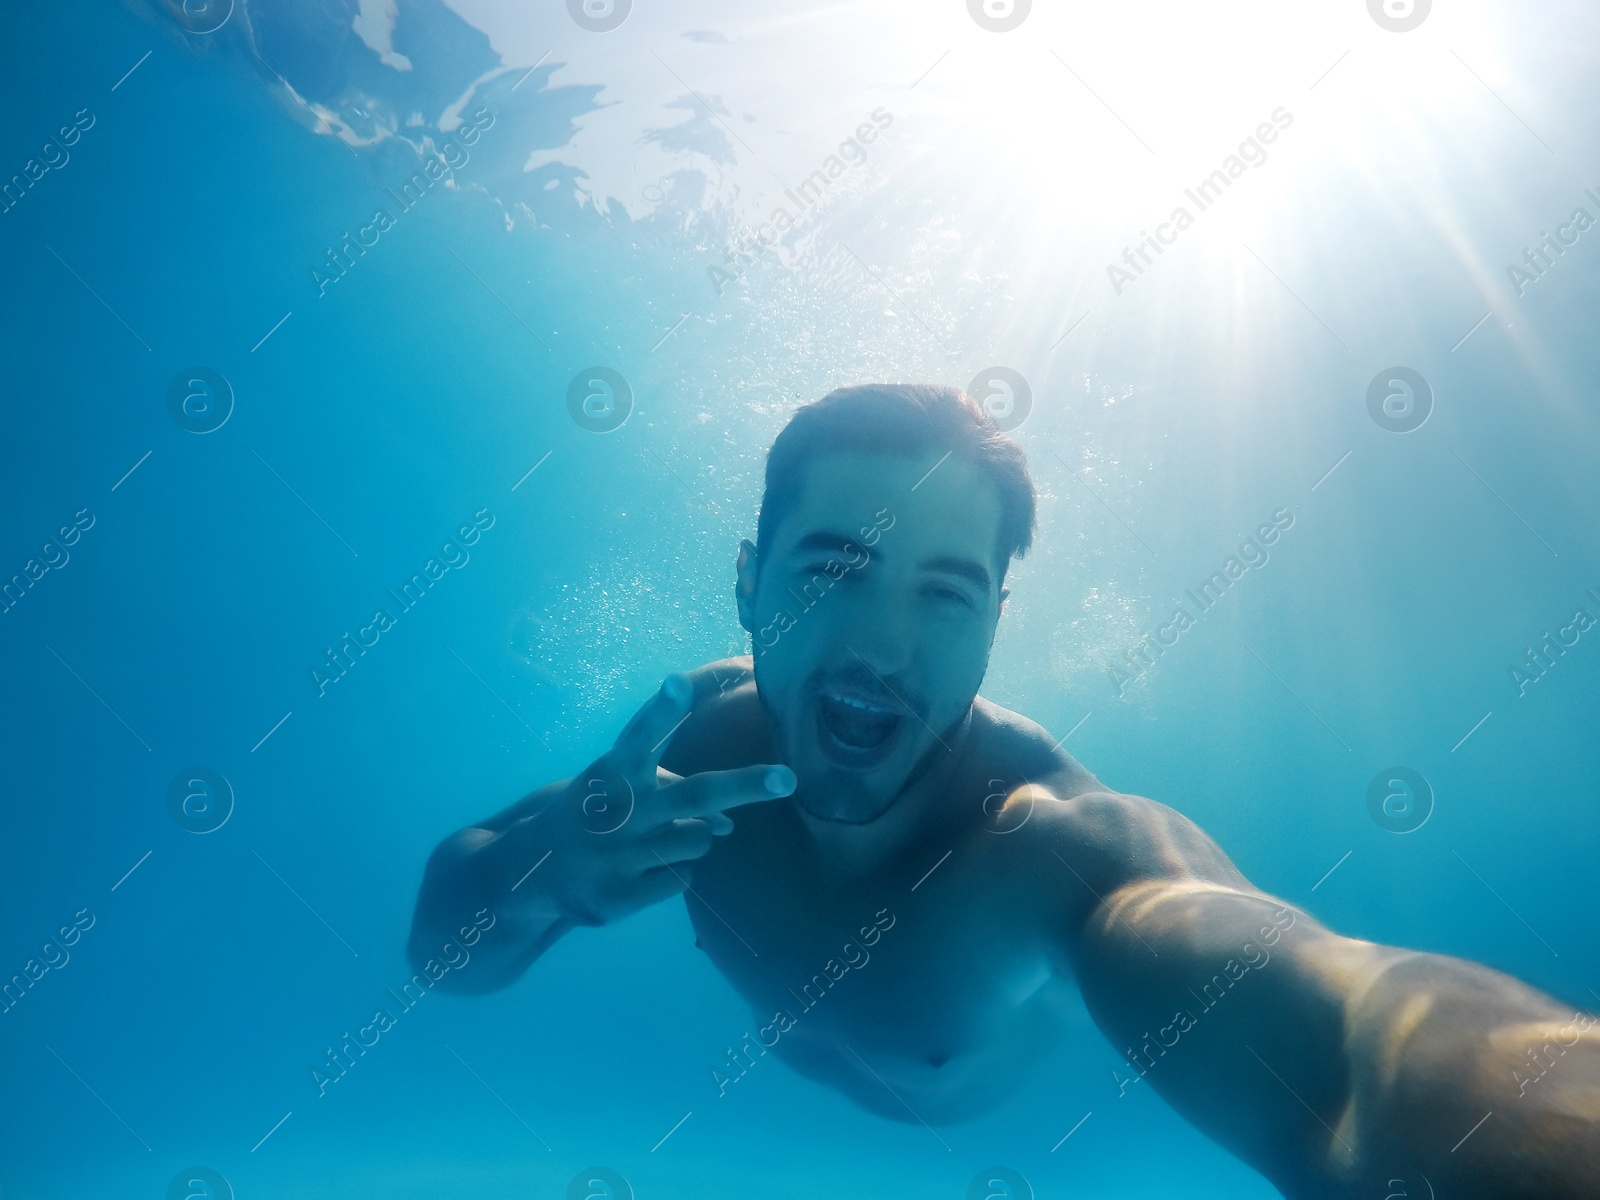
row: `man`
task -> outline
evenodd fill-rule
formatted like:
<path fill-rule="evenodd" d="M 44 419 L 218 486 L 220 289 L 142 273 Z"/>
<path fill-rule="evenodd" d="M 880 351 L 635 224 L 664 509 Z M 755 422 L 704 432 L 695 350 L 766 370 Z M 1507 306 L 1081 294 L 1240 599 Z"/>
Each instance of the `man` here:
<path fill-rule="evenodd" d="M 447 985 L 468 993 L 506 987 L 574 925 L 601 925 L 683 892 L 698 943 L 756 1010 L 762 1043 L 796 1069 L 894 1120 L 959 1121 L 1005 1099 L 1056 1022 L 1061 989 L 1076 985 L 1100 1028 L 1129 1061 L 1118 1089 L 1144 1079 L 1186 1118 L 1294 1197 L 1385 1197 L 1392 1181 L 1425 1177 L 1439 1197 L 1600 1197 L 1600 1032 L 1593 1019 L 1504 975 L 1465 961 L 1344 938 L 1252 886 L 1198 827 L 1161 803 L 1108 790 L 1036 725 L 977 696 L 1005 598 L 1004 572 L 1031 542 L 1035 499 L 1022 453 L 969 397 L 951 388 L 887 385 L 841 389 L 799 410 L 770 450 L 756 544 L 741 544 L 735 595 L 754 653 L 669 677 L 595 764 L 446 839 L 430 857 L 409 946 L 418 966 L 485 908 L 497 918 L 466 972 L 450 972 Z M 818 1004 L 845 959 L 863 965 L 873 964 Z"/>

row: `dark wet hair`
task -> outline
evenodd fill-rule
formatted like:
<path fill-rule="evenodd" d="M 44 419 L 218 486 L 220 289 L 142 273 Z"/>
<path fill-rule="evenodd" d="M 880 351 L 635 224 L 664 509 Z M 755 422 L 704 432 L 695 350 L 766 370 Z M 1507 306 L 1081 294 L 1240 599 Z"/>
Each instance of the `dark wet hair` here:
<path fill-rule="evenodd" d="M 1035 492 L 1022 447 L 996 428 L 989 414 L 967 394 L 955 387 L 920 384 L 870 384 L 840 388 L 798 409 L 775 440 L 768 454 L 756 542 L 758 559 L 769 550 L 776 528 L 798 496 L 805 462 L 828 452 L 887 453 L 917 456 L 950 452 L 980 469 L 995 486 L 1002 506 L 995 551 L 999 578 L 1003 578 L 1012 557 L 1022 557 L 1031 544 L 1036 518 Z"/>

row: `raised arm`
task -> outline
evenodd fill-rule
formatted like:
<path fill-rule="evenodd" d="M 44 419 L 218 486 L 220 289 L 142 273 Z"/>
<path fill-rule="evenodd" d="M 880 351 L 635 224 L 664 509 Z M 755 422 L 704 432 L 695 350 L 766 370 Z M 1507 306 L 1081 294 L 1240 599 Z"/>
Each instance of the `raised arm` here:
<path fill-rule="evenodd" d="M 1491 969 L 1450 957 L 1378 945 L 1334 934 L 1299 909 L 1254 889 L 1199 827 L 1163 804 L 1103 791 L 1038 805 L 1040 846 L 1046 868 L 1059 858 L 1058 966 L 1073 973 L 1095 1020 L 1128 1062 L 1111 1080 L 1118 1093 L 1149 1085 L 1195 1125 L 1257 1169 L 1291 1198 L 1428 1196 L 1430 1186 L 1439 1200 L 1600 1197 L 1600 1032 L 1595 1018 Z"/>
<path fill-rule="evenodd" d="M 690 882 L 694 861 L 708 853 L 714 837 L 734 828 L 723 810 L 788 794 L 796 781 L 787 766 L 768 764 L 679 775 L 659 766 L 679 728 L 694 721 L 719 726 L 720 680 L 735 676 L 722 662 L 671 677 L 633 716 L 610 750 L 574 777 L 544 786 L 501 812 L 444 838 L 428 859 L 414 914 L 407 954 L 414 969 L 436 981 L 441 989 L 476 994 L 508 986 L 571 927 L 609 923 L 681 892 Z M 671 760 L 688 772 L 693 755 Z"/>

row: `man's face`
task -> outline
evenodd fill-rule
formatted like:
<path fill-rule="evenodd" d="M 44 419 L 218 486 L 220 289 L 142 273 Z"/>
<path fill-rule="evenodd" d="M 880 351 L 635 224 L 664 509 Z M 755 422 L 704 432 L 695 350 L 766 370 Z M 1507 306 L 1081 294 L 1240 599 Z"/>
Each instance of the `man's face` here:
<path fill-rule="evenodd" d="M 911 782 L 950 753 L 986 669 L 1003 595 L 996 573 L 996 542 L 1001 512 L 997 489 L 979 470 L 954 457 L 831 453 L 807 463 L 797 501 L 782 518 L 762 561 L 741 555 L 739 589 L 740 621 L 751 634 L 757 687 L 783 758 L 797 774 L 796 802 L 815 817 L 860 824 L 880 817 Z"/>

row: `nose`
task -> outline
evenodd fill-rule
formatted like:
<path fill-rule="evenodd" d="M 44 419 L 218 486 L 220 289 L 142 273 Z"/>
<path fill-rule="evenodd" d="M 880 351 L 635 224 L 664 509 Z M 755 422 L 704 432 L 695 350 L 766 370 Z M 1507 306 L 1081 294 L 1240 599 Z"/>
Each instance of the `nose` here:
<path fill-rule="evenodd" d="M 844 639 L 849 660 L 866 668 L 881 682 L 892 686 L 895 678 L 904 675 L 913 664 L 915 647 L 915 630 L 909 606 L 886 595 L 874 603 L 861 605 Z"/>

